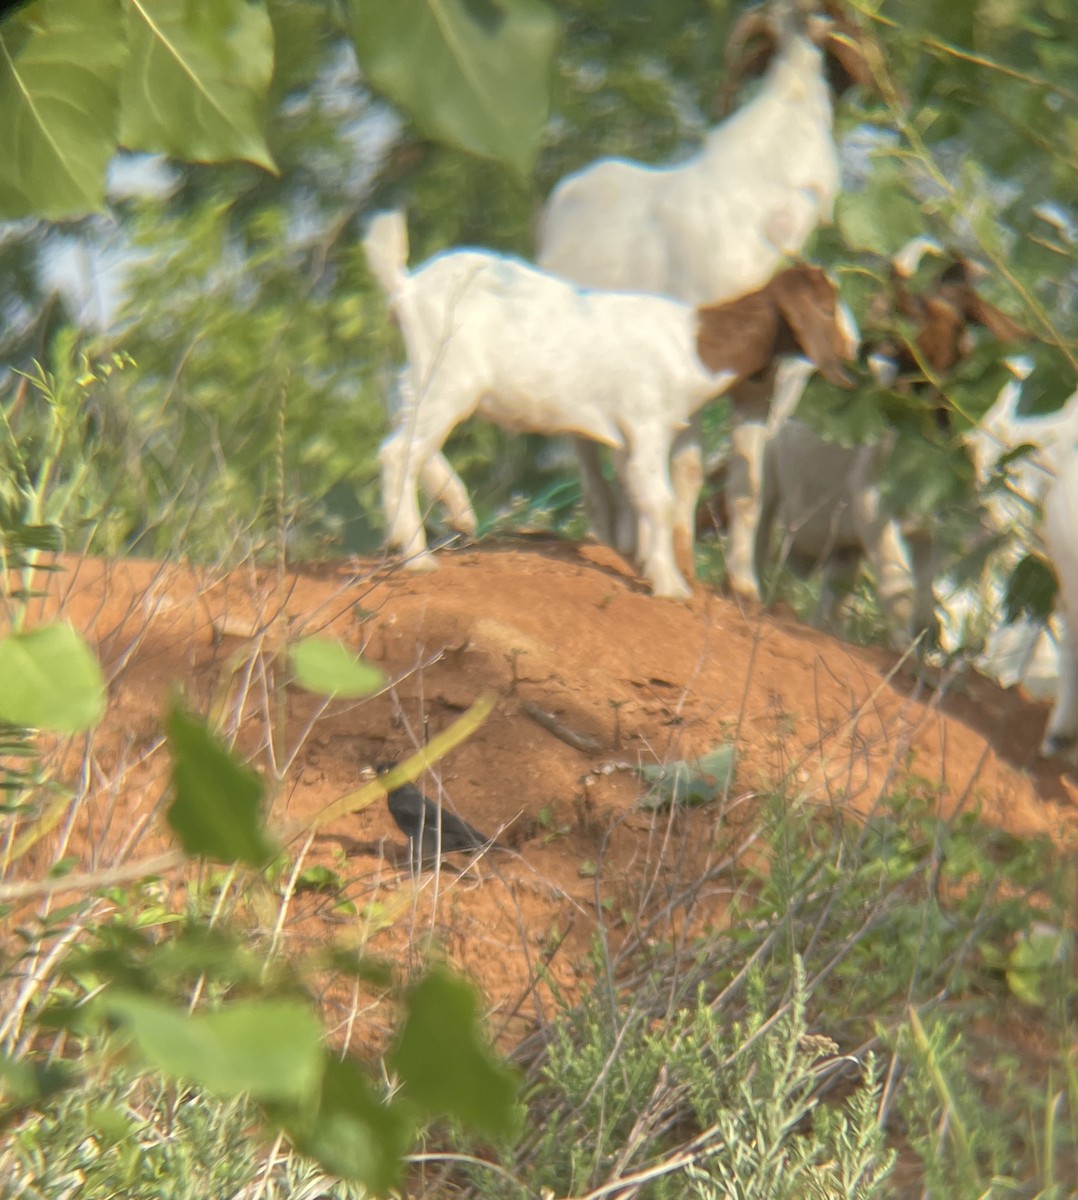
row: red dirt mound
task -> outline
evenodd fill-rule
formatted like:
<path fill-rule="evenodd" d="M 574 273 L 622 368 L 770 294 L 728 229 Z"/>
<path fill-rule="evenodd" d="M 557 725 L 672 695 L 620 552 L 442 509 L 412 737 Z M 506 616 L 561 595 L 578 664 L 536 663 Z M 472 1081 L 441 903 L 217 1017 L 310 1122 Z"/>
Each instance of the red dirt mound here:
<path fill-rule="evenodd" d="M 545 998 L 532 984 L 540 961 L 567 985 L 591 936 L 596 903 L 677 920 L 672 879 L 703 878 L 728 850 L 754 795 L 783 781 L 787 801 L 867 811 L 911 771 L 939 789 L 943 810 L 972 809 L 1015 835 L 1047 834 L 1063 849 L 1078 846 L 1078 782 L 1035 758 L 1047 708 L 968 676 L 947 689 L 930 691 L 887 651 L 843 645 L 781 613 L 750 612 L 703 588 L 688 605 L 652 598 L 611 551 L 546 539 L 440 553 L 437 573 L 408 574 L 376 562 L 323 565 L 286 573 L 244 568 L 226 575 L 178 565 L 61 557 L 36 617 L 63 611 L 97 648 L 111 680 L 109 710 L 101 728 L 65 758 L 66 778 L 86 796 L 60 850 L 94 869 L 155 854 L 169 843 L 159 815 L 169 773 L 159 718 L 173 688 L 227 731 L 275 785 L 271 822 L 282 829 L 303 822 L 361 784 L 364 767 L 405 753 L 451 723 L 486 688 L 499 698 L 487 723 L 439 766 L 445 801 L 474 825 L 511 843 L 515 853 L 488 853 L 476 867 L 409 877 L 404 844 L 382 803 L 326 826 L 305 850 L 302 863 L 336 870 L 359 915 L 335 907 L 338 896 L 295 894 L 272 918 L 296 949 L 331 936 L 400 958 L 431 940 L 478 979 L 509 1034 L 520 1034 L 538 1017 Z M 280 649 L 289 638 L 331 632 L 384 668 L 396 682 L 374 700 L 328 703 L 289 684 Z M 692 811 L 657 814 L 637 807 L 646 787 L 628 765 L 692 756 L 732 740 L 739 750 L 736 780 L 726 801 Z M 347 1033 L 356 1017 L 355 997 L 334 992 L 326 998 Z"/>

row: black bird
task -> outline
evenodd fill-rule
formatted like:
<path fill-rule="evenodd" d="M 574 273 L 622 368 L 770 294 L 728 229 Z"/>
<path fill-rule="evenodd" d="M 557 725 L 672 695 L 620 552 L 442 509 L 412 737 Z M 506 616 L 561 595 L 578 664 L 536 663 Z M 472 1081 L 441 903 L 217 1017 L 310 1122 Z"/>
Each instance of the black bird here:
<path fill-rule="evenodd" d="M 441 831 L 440 847 L 442 853 L 479 850 L 486 847 L 503 848 L 500 844 L 487 837 L 463 820 L 433 803 L 413 783 L 408 783 L 388 791 L 387 802 L 390 813 L 399 829 L 408 838 L 410 854 L 414 859 L 417 841 L 420 846 L 422 861 L 437 857 L 439 845 L 438 828 L 440 817 Z M 380 775 L 394 769 L 396 763 L 379 763 L 376 769 Z"/>

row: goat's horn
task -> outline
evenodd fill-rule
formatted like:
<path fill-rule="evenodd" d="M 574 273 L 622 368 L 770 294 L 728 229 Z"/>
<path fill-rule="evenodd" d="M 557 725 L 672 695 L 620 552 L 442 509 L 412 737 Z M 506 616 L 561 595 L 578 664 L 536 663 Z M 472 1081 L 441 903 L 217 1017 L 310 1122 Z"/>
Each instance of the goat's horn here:
<path fill-rule="evenodd" d="M 733 98 L 744 75 L 746 46 L 756 37 L 766 38 L 774 47 L 778 39 L 775 23 L 763 8 L 757 7 L 742 14 L 734 25 L 728 37 L 724 56 L 725 80 L 721 93 L 720 108 L 723 115 L 729 112 L 733 105 Z"/>
<path fill-rule="evenodd" d="M 732 70 L 743 53 L 746 45 L 754 37 L 763 35 L 774 41 L 777 37 L 776 23 L 763 7 L 758 6 L 744 12 L 735 23 L 728 36 L 725 53 L 725 65 L 728 71 Z"/>
<path fill-rule="evenodd" d="M 894 271 L 902 278 L 910 278 L 917 272 L 924 254 L 929 253 L 938 256 L 944 256 L 944 249 L 936 239 L 926 236 L 919 236 L 912 239 L 893 256 L 892 263 Z"/>

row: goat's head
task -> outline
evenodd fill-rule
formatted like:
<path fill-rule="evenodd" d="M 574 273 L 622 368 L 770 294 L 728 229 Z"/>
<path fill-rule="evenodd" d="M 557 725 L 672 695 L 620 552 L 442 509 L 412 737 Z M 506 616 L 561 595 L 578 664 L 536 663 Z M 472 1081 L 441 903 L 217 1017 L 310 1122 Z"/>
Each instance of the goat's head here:
<path fill-rule="evenodd" d="M 808 37 L 823 53 L 827 80 L 836 96 L 855 85 L 871 85 L 874 80 L 863 49 L 866 36 L 850 18 L 838 0 L 767 0 L 742 14 L 731 30 L 725 52 L 725 82 L 720 99 L 720 109 L 724 115 L 732 109 L 735 93 L 744 81 L 762 74 L 780 48 L 793 36 Z"/>
<path fill-rule="evenodd" d="M 974 287 L 974 277 L 984 271 L 966 258 L 955 255 L 933 283 L 920 292 L 912 292 L 905 282 L 916 268 L 916 264 L 906 252 L 900 252 L 892 265 L 892 287 L 897 312 L 912 321 L 916 328 L 914 339 L 918 355 L 937 376 L 947 373 L 972 352 L 973 344 L 970 330 L 971 326 L 982 326 L 993 337 L 1005 342 L 1028 342 L 1032 335 L 1007 314 L 984 299 Z M 916 357 L 908 349 L 898 354 L 900 371 L 916 368 Z M 919 242 L 921 248 L 944 254 L 938 246 Z"/>
<path fill-rule="evenodd" d="M 854 358 L 858 347 L 847 316 L 839 302 L 836 286 L 822 269 L 806 264 L 799 264 L 777 273 L 764 289 L 724 303 L 701 308 L 698 314 L 697 349 L 701 362 L 711 371 L 728 370 L 735 372 L 739 382 L 767 369 L 777 356 L 804 353 L 830 382 L 847 389 L 853 382 L 841 364 Z"/>

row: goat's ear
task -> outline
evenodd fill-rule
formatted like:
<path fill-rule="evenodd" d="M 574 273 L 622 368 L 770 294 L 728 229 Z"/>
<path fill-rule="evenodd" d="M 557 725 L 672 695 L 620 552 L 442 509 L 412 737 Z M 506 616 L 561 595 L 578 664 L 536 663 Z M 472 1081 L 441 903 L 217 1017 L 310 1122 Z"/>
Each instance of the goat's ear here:
<path fill-rule="evenodd" d="M 971 288 L 967 306 L 967 314 L 970 321 L 980 324 L 986 328 L 992 336 L 1002 341 L 1015 342 L 1029 342 L 1032 338 L 1032 334 L 1008 315 L 986 301 Z"/>
<path fill-rule="evenodd" d="M 701 307 L 697 313 L 697 354 L 702 364 L 711 372 L 732 371 L 738 380 L 747 378 L 768 365 L 772 357 L 776 341 L 776 323 L 773 306 L 762 292 L 755 292 L 723 303 Z"/>
<path fill-rule="evenodd" d="M 863 49 L 855 37 L 845 30 L 834 29 L 828 33 L 823 45 L 825 54 L 828 83 L 836 95 L 840 96 L 852 86 L 875 87 L 875 81 Z"/>
<path fill-rule="evenodd" d="M 776 307 L 793 333 L 800 348 L 829 382 L 844 388 L 852 388 L 853 381 L 841 364 L 847 352 L 844 335 L 838 323 L 836 290 L 821 270 L 796 266 L 774 277 L 771 284 Z"/>
<path fill-rule="evenodd" d="M 936 374 L 943 374 L 951 370 L 963 353 L 961 343 L 962 336 L 965 331 L 965 318 L 962 312 L 952 301 L 944 297 L 930 295 L 918 299 L 920 306 L 919 322 L 921 326 L 915 340 L 920 354 Z"/>

